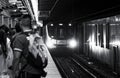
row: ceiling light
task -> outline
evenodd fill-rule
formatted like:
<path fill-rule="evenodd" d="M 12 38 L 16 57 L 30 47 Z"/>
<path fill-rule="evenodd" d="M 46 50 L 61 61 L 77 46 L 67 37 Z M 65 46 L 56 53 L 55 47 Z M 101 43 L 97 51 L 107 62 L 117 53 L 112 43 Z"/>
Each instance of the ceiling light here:
<path fill-rule="evenodd" d="M 71 22 L 70 24 L 69 22 L 69 26 L 72 26 Z"/>
<path fill-rule="evenodd" d="M 17 9 L 13 10 L 15 12 L 18 10 L 15 10 Z"/>
<path fill-rule="evenodd" d="M 53 26 L 53 24 L 50 25 Z"/>
<path fill-rule="evenodd" d="M 62 26 L 64 24 L 61 23 L 58 25 Z"/>

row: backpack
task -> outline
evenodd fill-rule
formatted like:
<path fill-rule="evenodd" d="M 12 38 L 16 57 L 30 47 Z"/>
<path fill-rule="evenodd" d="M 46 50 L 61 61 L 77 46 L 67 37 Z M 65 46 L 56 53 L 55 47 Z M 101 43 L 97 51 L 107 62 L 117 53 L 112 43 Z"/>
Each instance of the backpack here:
<path fill-rule="evenodd" d="M 47 65 L 48 63 L 48 59 L 47 54 L 48 50 L 44 43 L 42 39 L 39 35 L 35 34 L 30 34 L 27 32 L 22 32 L 18 34 L 21 35 L 25 35 L 27 40 L 29 41 L 29 44 L 28 48 L 25 47 L 24 51 L 25 53 L 24 55 L 22 52 L 21 57 L 22 58 L 23 56 L 24 60 L 25 58 L 27 62 L 28 63 L 23 66 L 22 67 L 19 72 L 18 78 L 19 78 L 22 73 L 22 72 L 28 64 L 35 68 L 36 69 L 40 72 L 41 76 L 45 77 L 47 73 L 44 71 L 44 69 Z M 13 38 L 12 43 L 13 43 L 15 39 L 18 35 Z M 25 51 L 29 51 L 27 52 Z M 27 49 L 29 49 L 27 50 L 26 50 Z"/>
<path fill-rule="evenodd" d="M 28 49 L 29 51 L 26 57 L 25 55 L 26 60 L 27 58 L 28 63 L 30 63 L 30 65 L 31 65 L 38 69 L 45 68 L 46 67 L 48 63 L 48 59 L 47 54 L 48 50 L 44 43 L 43 42 L 42 38 L 37 34 L 28 34 L 30 35 L 25 38 L 29 41 L 29 44 Z M 34 61 L 31 61 L 32 60 Z"/>
<path fill-rule="evenodd" d="M 29 36 L 27 32 L 27 35 L 26 33 L 22 33 L 26 35 L 26 38 L 29 42 L 28 51 L 26 55 L 23 55 L 23 56 L 27 61 L 28 64 L 35 68 L 40 72 L 41 76 L 45 77 L 47 74 L 44 70 L 44 69 L 47 65 L 48 63 L 48 59 L 47 54 L 48 50 L 44 43 L 43 42 L 42 38 L 37 34 L 29 34 Z M 27 66 L 26 64 L 24 67 L 23 65 L 22 71 L 25 67 L 26 66 Z"/>

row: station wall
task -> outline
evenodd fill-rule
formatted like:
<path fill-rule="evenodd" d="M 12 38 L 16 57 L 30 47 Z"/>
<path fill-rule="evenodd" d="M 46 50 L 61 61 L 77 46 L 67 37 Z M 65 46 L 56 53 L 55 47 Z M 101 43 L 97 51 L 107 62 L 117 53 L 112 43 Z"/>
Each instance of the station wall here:
<path fill-rule="evenodd" d="M 120 28 L 120 15 L 115 15 L 117 16 L 114 16 L 98 19 L 85 22 L 82 22 L 84 23 L 78 25 L 79 27 L 79 32 L 77 33 L 81 33 L 81 27 L 83 27 L 83 32 L 82 34 L 78 34 L 80 35 L 79 38 L 79 43 L 81 43 L 83 44 L 83 52 L 85 55 L 91 58 L 97 59 L 98 60 L 103 63 L 108 65 L 110 67 L 117 72 L 120 72 L 120 30 L 119 32 Z M 80 38 L 82 37 L 83 39 Z M 82 45 L 81 47 L 80 50 L 82 47 Z M 78 44 L 80 45 L 82 44 Z"/>

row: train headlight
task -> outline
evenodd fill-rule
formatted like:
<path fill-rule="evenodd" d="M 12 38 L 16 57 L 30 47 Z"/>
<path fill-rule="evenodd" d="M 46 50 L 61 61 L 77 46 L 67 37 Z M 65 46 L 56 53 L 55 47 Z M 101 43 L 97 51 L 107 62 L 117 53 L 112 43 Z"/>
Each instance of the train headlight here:
<path fill-rule="evenodd" d="M 48 48 L 55 48 L 56 46 L 55 47 L 56 40 L 54 39 L 50 39 L 46 41 L 46 44 Z"/>
<path fill-rule="evenodd" d="M 77 41 L 74 39 L 68 41 L 70 42 L 68 43 L 70 48 L 75 48 L 77 45 Z"/>

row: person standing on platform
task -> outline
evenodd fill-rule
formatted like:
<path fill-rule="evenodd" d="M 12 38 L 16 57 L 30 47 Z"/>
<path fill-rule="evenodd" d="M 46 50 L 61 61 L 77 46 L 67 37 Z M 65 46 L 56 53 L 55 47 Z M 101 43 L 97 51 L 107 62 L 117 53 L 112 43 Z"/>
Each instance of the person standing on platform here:
<path fill-rule="evenodd" d="M 10 43 L 11 43 L 8 35 L 9 31 L 9 29 L 6 25 L 2 25 L 1 27 L 0 25 L 0 61 L 1 59 L 0 68 L 0 77 L 5 76 L 3 77 L 9 78 L 7 77 L 11 78 L 13 77 L 10 77 L 10 73 L 9 68 L 10 67 L 12 66 L 13 56 L 13 52 L 11 46 L 10 48 Z"/>
<path fill-rule="evenodd" d="M 41 74 L 38 70 L 38 69 L 35 68 L 29 64 L 27 62 L 26 58 L 23 56 L 26 56 L 28 51 L 29 42 L 26 38 L 26 33 L 28 35 L 33 32 L 32 31 L 31 27 L 32 29 L 31 24 L 31 16 L 29 15 L 23 15 L 20 20 L 20 26 L 22 30 L 22 33 L 16 36 L 15 40 L 13 42 L 14 58 L 13 65 L 13 72 L 16 76 L 18 78 L 41 78 Z M 23 34 L 24 32 L 25 34 Z"/>

